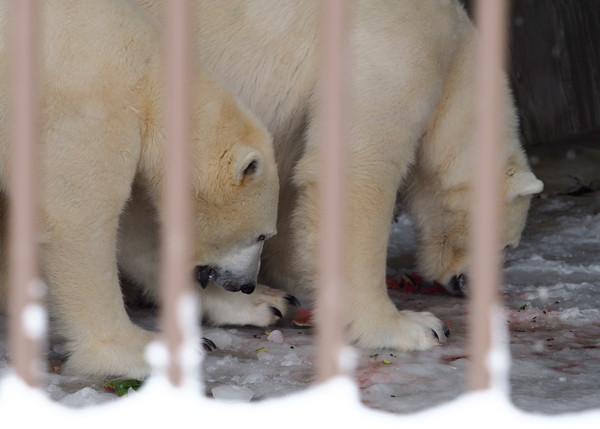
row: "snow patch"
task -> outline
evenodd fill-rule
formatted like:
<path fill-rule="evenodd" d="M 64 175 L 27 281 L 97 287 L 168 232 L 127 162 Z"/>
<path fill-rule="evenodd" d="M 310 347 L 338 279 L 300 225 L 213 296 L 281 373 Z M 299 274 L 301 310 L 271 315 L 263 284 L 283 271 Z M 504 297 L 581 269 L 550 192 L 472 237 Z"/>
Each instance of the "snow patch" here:
<path fill-rule="evenodd" d="M 250 389 L 242 386 L 234 385 L 221 385 L 221 386 L 212 387 L 211 391 L 213 398 L 224 401 L 229 402 L 249 402 L 252 398 L 254 396 L 254 392 Z"/>
<path fill-rule="evenodd" d="M 37 304 L 29 304 L 23 311 L 21 316 L 24 329 L 27 336 L 34 340 L 41 340 L 45 337 L 47 330 L 47 314 L 44 308 Z"/>
<path fill-rule="evenodd" d="M 279 330 L 272 330 L 267 337 L 267 340 L 274 343 L 282 343 L 284 338 L 282 332 Z"/>

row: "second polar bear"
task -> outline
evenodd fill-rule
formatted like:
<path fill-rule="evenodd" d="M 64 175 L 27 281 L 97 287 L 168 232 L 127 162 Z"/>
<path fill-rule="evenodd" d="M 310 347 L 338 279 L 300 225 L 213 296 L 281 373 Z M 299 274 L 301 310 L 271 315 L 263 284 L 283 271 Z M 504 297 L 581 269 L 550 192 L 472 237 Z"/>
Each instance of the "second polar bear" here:
<path fill-rule="evenodd" d="M 419 245 L 418 266 L 426 278 L 444 284 L 451 291 L 462 291 L 468 263 L 471 151 L 474 123 L 473 101 L 475 78 L 474 64 L 476 31 L 459 2 L 454 0 L 354 0 L 351 5 L 349 84 L 351 115 L 349 122 L 346 255 L 348 297 L 348 326 L 351 339 L 362 347 L 386 347 L 402 350 L 426 349 L 446 339 L 445 325 L 432 314 L 397 310 L 388 296 L 385 281 L 387 244 L 398 190 L 415 221 Z M 319 143 L 315 117 L 319 64 L 319 18 L 321 10 L 319 1 L 235 0 L 223 2 L 197 0 L 196 42 L 199 59 L 259 117 L 273 135 L 280 180 L 280 202 L 278 216 L 278 235 L 265 246 L 260 278 L 267 284 L 293 291 L 299 287 L 310 288 L 314 285 L 318 218 L 317 171 Z M 515 108 L 509 91 L 506 87 L 506 157 L 498 160 L 504 172 L 501 198 L 503 203 L 502 247 L 518 245 L 532 195 L 542 190 L 542 184 L 531 172 L 519 141 Z M 165 0 L 135 0 L 156 15 L 161 16 Z"/>
<path fill-rule="evenodd" d="M 131 323 L 121 296 L 117 264 L 117 230 L 122 232 L 128 245 L 142 248 L 150 231 L 142 230 L 148 215 L 161 216 L 160 203 L 164 187 L 164 155 L 166 147 L 162 117 L 164 113 L 162 28 L 150 14 L 126 0 L 47 0 L 41 8 L 40 87 L 40 261 L 43 276 L 47 283 L 52 328 L 67 340 L 69 359 L 66 368 L 79 374 L 142 377 L 149 373 L 143 350 L 154 334 Z M 195 267 L 209 278 L 214 278 L 224 289 L 250 292 L 256 281 L 263 242 L 276 232 L 278 181 L 271 138 L 265 128 L 205 71 L 194 62 L 190 164 L 193 219 L 190 280 Z M 18 197 L 9 186 L 12 157 L 10 139 L 11 116 L 9 105 L 12 84 L 6 72 L 11 57 L 6 44 L 10 22 L 7 15 L 8 1 L 0 2 L 0 71 L 0 222 L 2 247 L 6 242 L 6 202 Z M 120 219 L 134 188 L 138 197 L 154 210 L 136 221 L 130 217 L 137 212 L 130 210 L 127 225 Z M 0 306 L 6 298 L 6 274 L 0 271 Z M 217 288 L 210 295 L 229 294 Z M 264 323 L 257 314 L 253 323 Z M 0 256 L 6 257 L 6 249 L 0 249 Z M 266 306 L 266 317 L 274 317 Z"/>

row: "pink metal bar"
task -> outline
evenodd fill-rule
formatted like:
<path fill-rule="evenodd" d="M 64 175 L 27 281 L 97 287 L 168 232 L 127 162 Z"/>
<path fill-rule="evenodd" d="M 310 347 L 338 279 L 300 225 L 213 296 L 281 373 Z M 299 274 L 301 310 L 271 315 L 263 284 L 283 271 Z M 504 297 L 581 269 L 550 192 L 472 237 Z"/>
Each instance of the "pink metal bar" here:
<path fill-rule="evenodd" d="M 180 386 L 183 381 L 183 369 L 181 359 L 185 336 L 179 313 L 180 304 L 191 288 L 191 263 L 189 235 L 190 224 L 189 159 L 190 118 L 191 56 L 191 9 L 190 2 L 186 0 L 173 0 L 166 3 L 166 73 L 167 79 L 166 90 L 166 132 L 167 138 L 165 187 L 162 204 L 164 218 L 162 244 L 162 270 L 163 318 L 164 336 L 170 356 L 168 375 L 173 386 Z"/>
<path fill-rule="evenodd" d="M 40 333 L 32 330 L 39 330 L 40 326 L 36 327 L 28 326 L 27 321 L 31 322 L 32 310 L 41 309 L 38 304 L 40 297 L 39 289 L 36 241 L 37 209 L 37 191 L 38 187 L 36 146 L 38 141 L 37 82 L 36 69 L 37 13 L 35 0 L 16 0 L 11 2 L 12 12 L 10 21 L 11 41 L 10 51 L 12 55 L 10 71 L 13 83 L 12 111 L 13 115 L 12 131 L 13 145 L 13 160 L 9 190 L 10 260 L 9 264 L 10 302 L 9 336 L 12 355 L 12 364 L 17 375 L 32 387 L 40 383 Z"/>
<path fill-rule="evenodd" d="M 491 348 L 492 330 L 491 318 L 499 300 L 498 292 L 500 281 L 500 227 L 501 223 L 499 205 L 501 166 L 500 159 L 505 156 L 501 149 L 505 116 L 502 87 L 505 51 L 506 0 L 479 0 L 476 6 L 476 20 L 480 36 L 478 55 L 478 82 L 476 105 L 478 116 L 475 146 L 474 169 L 474 187 L 472 235 L 472 268 L 471 272 L 472 284 L 469 308 L 469 344 L 471 359 L 471 365 L 468 377 L 468 386 L 470 390 L 486 389 L 490 387 L 490 372 L 486 362 Z"/>
<path fill-rule="evenodd" d="M 320 193 L 321 203 L 320 232 L 321 237 L 317 269 L 318 273 L 317 298 L 319 311 L 315 314 L 317 330 L 317 380 L 321 382 L 342 373 L 340 365 L 340 353 L 344 345 L 344 306 L 345 300 L 344 283 L 343 239 L 344 233 L 344 162 L 345 116 L 344 111 L 345 71 L 347 46 L 345 23 L 345 0 L 329 0 L 324 2 L 322 21 L 322 60 L 320 122 L 322 140 Z"/>

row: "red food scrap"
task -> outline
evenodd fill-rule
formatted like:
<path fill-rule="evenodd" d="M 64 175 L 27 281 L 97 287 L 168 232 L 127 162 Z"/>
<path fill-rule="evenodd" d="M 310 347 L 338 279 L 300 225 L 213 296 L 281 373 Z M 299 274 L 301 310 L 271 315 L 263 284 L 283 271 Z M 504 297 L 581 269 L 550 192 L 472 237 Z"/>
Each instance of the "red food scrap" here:
<path fill-rule="evenodd" d="M 311 327 L 313 322 L 312 321 L 312 309 L 299 309 L 296 313 L 295 317 L 291 321 L 294 326 L 299 327 Z"/>

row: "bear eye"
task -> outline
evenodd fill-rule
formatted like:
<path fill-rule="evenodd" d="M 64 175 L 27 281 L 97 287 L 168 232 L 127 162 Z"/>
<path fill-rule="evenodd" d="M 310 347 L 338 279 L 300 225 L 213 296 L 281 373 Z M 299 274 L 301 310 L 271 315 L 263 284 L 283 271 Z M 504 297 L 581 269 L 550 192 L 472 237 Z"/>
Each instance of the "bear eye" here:
<path fill-rule="evenodd" d="M 277 234 L 275 233 L 267 233 L 265 234 L 260 234 L 256 239 L 257 242 L 262 242 L 271 238 L 275 235 Z"/>

